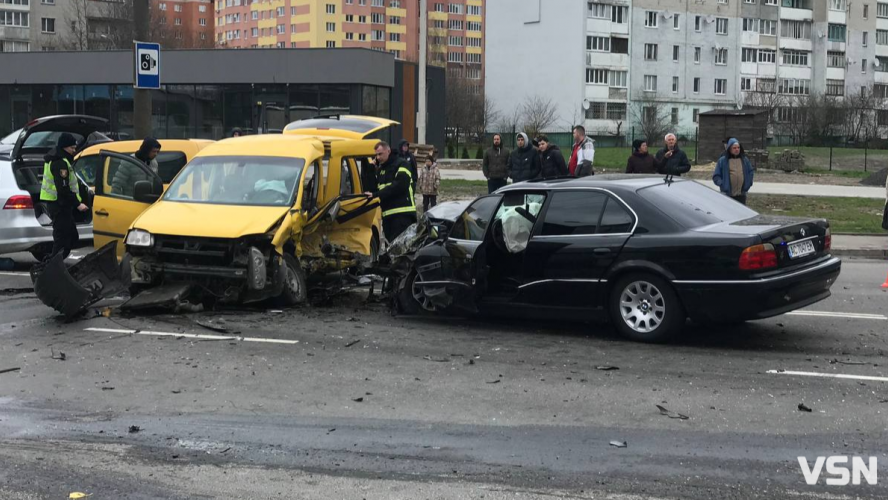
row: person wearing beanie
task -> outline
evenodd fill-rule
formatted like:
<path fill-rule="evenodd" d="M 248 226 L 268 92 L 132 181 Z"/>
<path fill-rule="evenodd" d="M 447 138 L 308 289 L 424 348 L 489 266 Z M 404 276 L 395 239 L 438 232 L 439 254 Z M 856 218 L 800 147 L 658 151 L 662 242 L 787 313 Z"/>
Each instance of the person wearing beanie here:
<path fill-rule="evenodd" d="M 507 169 L 510 173 L 513 182 L 521 182 L 536 179 L 541 175 L 541 161 L 540 156 L 536 148 L 534 148 L 526 133 L 520 133 L 516 135 L 517 148 L 511 152 L 509 160 L 509 165 Z"/>
<path fill-rule="evenodd" d="M 626 173 L 631 174 L 658 174 L 655 158 L 649 154 L 647 140 L 643 139 L 634 140 L 632 146 L 633 151 L 627 162 Z"/>
<path fill-rule="evenodd" d="M 112 181 L 112 193 L 119 194 L 128 197 L 132 197 L 135 183 L 139 181 L 152 181 L 153 177 L 143 170 L 134 165 L 127 163 L 121 163 Z M 156 159 L 161 149 L 161 145 L 158 140 L 152 137 L 147 137 L 143 141 L 139 149 L 133 156 L 148 168 L 152 172 L 158 174 L 158 164 Z"/>
<path fill-rule="evenodd" d="M 727 144 L 727 148 L 717 163 L 713 175 L 713 181 L 720 189 L 722 193 L 745 205 L 748 191 L 753 184 L 754 170 L 739 141 L 735 138 L 730 138 Z"/>
<path fill-rule="evenodd" d="M 44 157 L 44 170 L 40 194 L 40 200 L 46 204 L 48 213 L 52 219 L 53 234 L 53 247 L 48 259 L 60 253 L 66 258 L 77 243 L 79 238 L 74 217 L 74 209 L 84 212 L 90 209 L 82 202 L 78 181 L 73 169 L 73 157 L 76 151 L 77 141 L 70 133 L 62 133 L 58 139 L 57 146 L 48 152 Z"/>

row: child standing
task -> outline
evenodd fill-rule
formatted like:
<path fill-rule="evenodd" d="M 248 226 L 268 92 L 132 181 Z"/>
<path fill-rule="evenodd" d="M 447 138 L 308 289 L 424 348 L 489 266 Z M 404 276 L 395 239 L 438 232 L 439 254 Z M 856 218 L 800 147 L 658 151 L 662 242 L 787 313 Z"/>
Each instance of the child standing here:
<path fill-rule="evenodd" d="M 420 191 L 423 196 L 423 213 L 436 205 L 437 197 L 441 179 L 437 164 L 432 157 L 429 157 L 421 169 L 419 181 L 419 187 Z"/>

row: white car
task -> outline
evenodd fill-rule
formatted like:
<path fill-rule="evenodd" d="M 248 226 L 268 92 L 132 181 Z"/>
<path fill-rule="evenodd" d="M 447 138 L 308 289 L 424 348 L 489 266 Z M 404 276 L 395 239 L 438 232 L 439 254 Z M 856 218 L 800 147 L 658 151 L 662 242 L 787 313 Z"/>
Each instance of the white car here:
<path fill-rule="evenodd" d="M 43 174 L 44 156 L 56 145 L 59 135 L 68 132 L 78 140 L 77 151 L 99 142 L 106 142 L 111 140 L 95 131 L 108 130 L 108 119 L 82 115 L 60 115 L 36 119 L 18 131 L 3 139 L 0 145 L 0 254 L 29 251 L 37 260 L 42 260 L 52 248 L 52 234 L 51 221 L 39 196 Z M 91 211 L 75 214 L 81 245 L 90 245 L 93 235 Z M 81 180 L 81 197 L 90 205 L 88 186 Z M 15 138 L 10 148 L 7 143 Z"/>

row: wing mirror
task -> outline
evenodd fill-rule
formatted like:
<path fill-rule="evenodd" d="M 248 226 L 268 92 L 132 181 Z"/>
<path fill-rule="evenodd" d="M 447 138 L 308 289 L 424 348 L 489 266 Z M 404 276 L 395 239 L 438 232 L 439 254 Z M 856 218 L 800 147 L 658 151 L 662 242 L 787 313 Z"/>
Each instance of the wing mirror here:
<path fill-rule="evenodd" d="M 159 200 L 160 194 L 154 194 L 154 186 L 152 182 L 143 180 L 144 181 L 138 181 L 134 184 L 133 195 L 134 200 L 138 202 L 151 204 Z"/>
<path fill-rule="evenodd" d="M 447 227 L 443 225 L 433 225 L 430 230 L 430 236 L 433 241 L 441 241 L 446 240 L 447 236 Z"/>

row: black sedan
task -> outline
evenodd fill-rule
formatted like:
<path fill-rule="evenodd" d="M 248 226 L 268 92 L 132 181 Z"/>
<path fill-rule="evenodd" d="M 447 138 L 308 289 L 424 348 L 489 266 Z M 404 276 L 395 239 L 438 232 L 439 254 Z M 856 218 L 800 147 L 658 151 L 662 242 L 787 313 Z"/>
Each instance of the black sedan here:
<path fill-rule="evenodd" d="M 623 335 L 638 341 L 663 342 L 680 331 L 687 319 L 711 323 L 733 323 L 776 316 L 830 297 L 830 288 L 840 273 L 841 261 L 830 255 L 831 233 L 827 220 L 764 216 L 692 180 L 669 181 L 655 176 L 601 175 L 588 178 L 528 182 L 511 185 L 460 207 L 451 203 L 431 211 L 429 218 L 435 223 L 425 244 L 411 255 L 412 267 L 397 288 L 398 303 L 407 311 L 471 311 L 518 317 L 590 319 L 603 312 Z"/>

